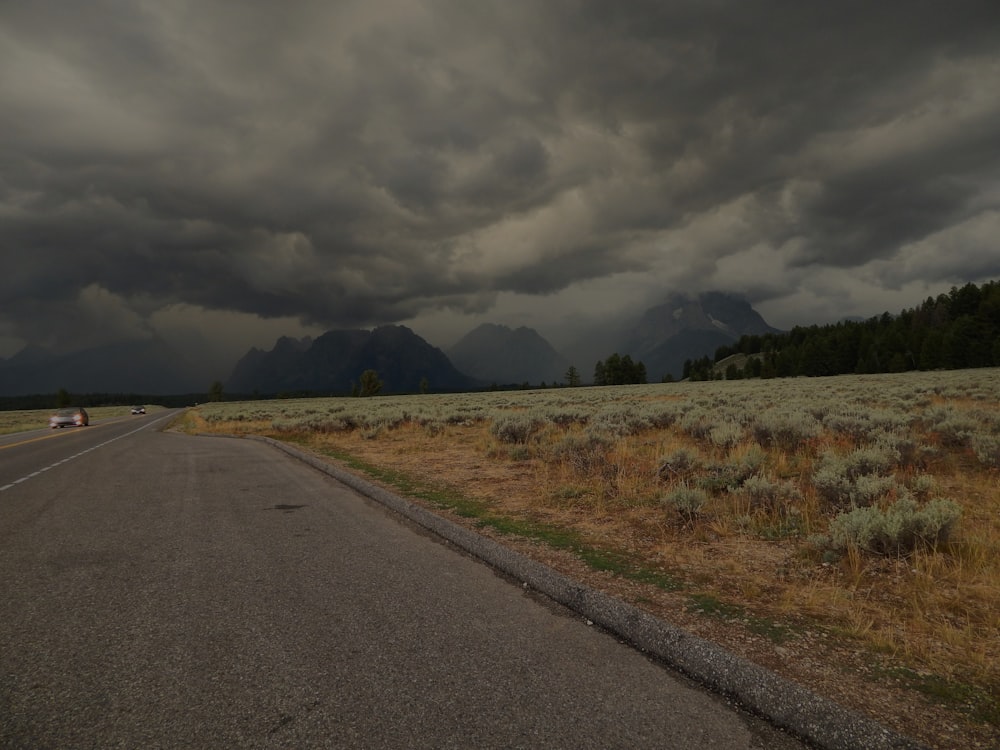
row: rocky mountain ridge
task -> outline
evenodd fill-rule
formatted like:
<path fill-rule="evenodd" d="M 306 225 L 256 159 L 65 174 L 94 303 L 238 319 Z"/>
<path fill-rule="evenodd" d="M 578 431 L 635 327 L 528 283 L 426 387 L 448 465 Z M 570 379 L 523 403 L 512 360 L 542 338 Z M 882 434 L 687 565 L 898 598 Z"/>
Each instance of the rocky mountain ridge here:
<path fill-rule="evenodd" d="M 570 365 L 569 361 L 535 330 L 527 327 L 512 329 L 504 325 L 484 324 L 472 330 L 446 351 L 447 355 L 458 369 L 481 381 L 499 384 L 510 384 L 559 382 L 563 379 Z"/>
<path fill-rule="evenodd" d="M 386 393 L 402 393 L 426 390 L 442 391 L 471 389 L 481 384 L 456 369 L 444 353 L 404 326 L 387 325 L 371 330 L 340 330 L 327 332 L 313 340 L 294 340 L 283 336 L 269 353 L 254 348 L 238 362 L 225 386 L 229 393 L 258 393 L 262 394 L 311 392 L 349 395 L 359 383 L 364 370 L 376 370 Z"/>
<path fill-rule="evenodd" d="M 746 300 L 716 292 L 711 292 L 692 297 L 673 295 L 664 303 L 647 310 L 637 322 L 630 336 L 626 338 L 623 348 L 634 360 L 644 362 L 651 377 L 658 380 L 667 374 L 679 379 L 686 360 L 713 354 L 718 347 L 735 342 L 745 335 L 758 335 L 781 332 L 765 322 Z"/>

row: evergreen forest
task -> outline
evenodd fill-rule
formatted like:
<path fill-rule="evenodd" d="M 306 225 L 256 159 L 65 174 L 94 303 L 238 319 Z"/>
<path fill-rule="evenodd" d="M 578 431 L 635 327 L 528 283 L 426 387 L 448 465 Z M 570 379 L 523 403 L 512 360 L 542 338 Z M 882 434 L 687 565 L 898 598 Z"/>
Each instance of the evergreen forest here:
<path fill-rule="evenodd" d="M 979 286 L 971 283 L 951 289 L 949 293 L 927 298 L 920 306 L 893 315 L 888 312 L 864 321 L 846 321 L 822 326 L 796 327 L 785 333 L 743 336 L 733 344 L 717 348 L 715 356 L 685 361 L 683 377 L 694 380 L 812 376 L 900 372 L 912 370 L 958 369 L 1000 366 L 1000 282 L 992 281 Z M 735 361 L 724 368 L 718 364 L 729 358 Z"/>

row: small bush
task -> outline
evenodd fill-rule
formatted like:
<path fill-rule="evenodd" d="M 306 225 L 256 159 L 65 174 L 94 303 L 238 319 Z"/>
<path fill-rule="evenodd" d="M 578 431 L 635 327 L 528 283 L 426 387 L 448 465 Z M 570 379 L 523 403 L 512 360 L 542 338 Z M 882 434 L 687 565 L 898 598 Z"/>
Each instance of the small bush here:
<path fill-rule="evenodd" d="M 876 450 L 885 452 L 895 458 L 895 463 L 899 466 L 911 466 L 917 464 L 922 458 L 921 451 L 922 447 L 910 432 L 886 431 L 875 434 L 872 446 Z"/>
<path fill-rule="evenodd" d="M 743 440 L 745 436 L 744 429 L 739 425 L 733 422 L 728 422 L 711 428 L 708 435 L 710 441 L 713 445 L 724 448 L 729 448 L 737 444 Z"/>
<path fill-rule="evenodd" d="M 761 471 L 767 459 L 767 453 L 758 445 L 754 444 L 741 455 L 732 458 L 730 464 L 733 468 L 734 475 L 738 482 L 742 482 L 753 476 Z"/>
<path fill-rule="evenodd" d="M 910 490 L 918 497 L 925 498 L 937 489 L 938 484 L 934 477 L 926 474 L 921 474 L 913 477 L 910 483 Z"/>
<path fill-rule="evenodd" d="M 671 426 L 677 422 L 685 412 L 687 405 L 682 403 L 677 403 L 664 406 L 646 407 L 646 417 L 652 427 L 659 429 L 664 429 Z"/>
<path fill-rule="evenodd" d="M 697 453 L 685 448 L 681 448 L 660 459 L 657 475 L 664 479 L 687 476 L 700 466 L 700 459 Z"/>
<path fill-rule="evenodd" d="M 877 475 L 863 475 L 854 480 L 849 490 L 847 498 L 852 506 L 870 506 L 880 499 L 894 494 L 898 496 L 906 494 L 906 488 L 898 483 L 894 477 Z"/>
<path fill-rule="evenodd" d="M 970 440 L 971 446 L 978 460 L 984 465 L 990 468 L 1000 468 L 1000 436 L 991 434 L 974 434 Z"/>
<path fill-rule="evenodd" d="M 755 438 L 761 445 L 773 445 L 788 451 L 795 451 L 803 442 L 816 437 L 821 433 L 821 427 L 819 422 L 809 414 L 804 412 L 790 412 L 770 411 L 758 416 L 751 428 Z"/>
<path fill-rule="evenodd" d="M 452 425 L 469 425 L 473 424 L 478 420 L 483 418 L 483 414 L 473 410 L 460 409 L 447 414 L 444 418 L 444 423 Z"/>
<path fill-rule="evenodd" d="M 823 454 L 813 475 L 812 482 L 819 496 L 829 504 L 841 508 L 850 505 L 869 505 L 898 487 L 896 480 L 887 474 L 896 463 L 896 457 L 887 449 L 867 446 L 855 450 L 845 456 L 830 451 Z"/>
<path fill-rule="evenodd" d="M 693 521 L 700 513 L 708 500 L 708 496 L 703 490 L 682 485 L 672 490 L 661 499 L 661 504 L 675 511 L 686 521 Z"/>
<path fill-rule="evenodd" d="M 951 447 L 960 447 L 968 445 L 973 435 L 977 432 L 978 426 L 976 422 L 965 414 L 949 406 L 936 408 L 928 411 L 927 416 L 930 431 L 937 434 L 942 444 Z"/>
<path fill-rule="evenodd" d="M 817 471 L 813 478 L 813 484 L 820 498 L 835 508 L 843 508 L 851 506 L 866 506 L 900 488 L 894 477 L 875 475 L 863 475 L 853 479 L 841 473 L 834 467 L 828 467 Z"/>
<path fill-rule="evenodd" d="M 581 408 L 572 408 L 563 406 L 561 407 L 548 410 L 545 415 L 546 419 L 554 424 L 565 427 L 575 424 L 585 424 L 589 421 L 589 416 L 587 412 Z"/>
<path fill-rule="evenodd" d="M 590 432 L 586 432 L 582 434 L 567 434 L 551 448 L 551 456 L 556 460 L 568 463 L 577 471 L 586 474 L 597 472 L 603 473 L 608 462 L 607 453 L 610 443 L 606 437 Z"/>
<path fill-rule="evenodd" d="M 494 419 L 490 427 L 490 433 L 502 443 L 513 444 L 526 444 L 531 437 L 542 427 L 542 420 L 529 414 L 515 413 L 502 415 Z"/>
<path fill-rule="evenodd" d="M 898 456 L 893 449 L 886 446 L 865 446 L 852 451 L 843 458 L 843 467 L 849 477 L 853 479 L 863 476 L 886 474 L 892 471 L 898 462 Z"/>
<path fill-rule="evenodd" d="M 314 416 L 306 420 L 290 418 L 272 420 L 272 425 L 277 431 L 330 433 L 341 432 L 350 432 L 360 427 L 359 423 L 353 416 L 333 417 Z"/>
<path fill-rule="evenodd" d="M 616 406 L 604 409 L 593 416 L 589 422 L 589 427 L 593 430 L 609 434 L 618 437 L 622 437 L 635 434 L 649 428 L 650 424 L 644 415 L 629 407 Z"/>
<path fill-rule="evenodd" d="M 694 439 L 700 440 L 707 439 L 716 425 L 708 416 L 707 412 L 700 409 L 695 409 L 685 415 L 680 421 L 679 425 L 682 430 Z"/>
<path fill-rule="evenodd" d="M 747 499 L 751 507 L 773 511 L 787 506 L 791 503 L 801 499 L 801 493 L 794 483 L 787 481 L 776 481 L 762 475 L 755 475 L 748 478 L 738 487 L 734 487 L 731 491 Z"/>
<path fill-rule="evenodd" d="M 741 479 L 738 474 L 735 466 L 725 463 L 714 463 L 705 467 L 703 472 L 697 478 L 695 482 L 696 486 L 709 493 L 714 494 L 733 490 L 741 484 Z"/>
<path fill-rule="evenodd" d="M 899 412 L 893 411 L 861 409 L 852 407 L 838 412 L 828 413 L 822 420 L 825 427 L 832 431 L 852 438 L 857 441 L 863 441 L 869 439 L 878 432 L 895 432 L 905 430 L 913 420 L 903 410 Z"/>
<path fill-rule="evenodd" d="M 919 509 L 913 498 L 905 497 L 884 508 L 876 506 L 855 508 L 834 518 L 830 525 L 829 534 L 830 544 L 834 549 L 843 550 L 855 548 L 867 553 L 881 555 L 902 555 L 911 553 L 918 547 L 933 548 L 946 541 L 961 515 L 961 508 L 949 500 L 936 499 Z"/>

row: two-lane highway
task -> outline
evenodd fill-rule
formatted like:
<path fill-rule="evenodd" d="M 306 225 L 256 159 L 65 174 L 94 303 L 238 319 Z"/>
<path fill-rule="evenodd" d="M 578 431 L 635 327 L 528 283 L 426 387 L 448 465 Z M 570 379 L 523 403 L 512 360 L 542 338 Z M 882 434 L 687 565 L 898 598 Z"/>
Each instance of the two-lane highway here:
<path fill-rule="evenodd" d="M 742 715 L 569 612 L 495 574 L 491 569 L 400 520 L 329 477 L 259 442 L 187 436 L 159 431 L 169 413 L 69 430 L 9 438 L 0 443 L 0 743 L 3 748 L 421 748 L 703 748 L 800 747 L 797 743 Z"/>
<path fill-rule="evenodd" d="M 0 436 L 0 497 L 22 483 L 35 481 L 48 471 L 80 461 L 89 453 L 113 442 L 127 438 L 141 430 L 152 430 L 167 424 L 178 412 L 174 410 L 160 413 L 154 416 L 149 415 L 93 421 L 89 427 L 65 427 L 54 429 L 47 427 L 29 431 Z M 16 529 L 16 523 L 0 525 L 0 538 Z M 90 469 L 78 463 L 77 467 L 88 476 L 92 476 Z M 45 494 L 45 488 L 37 487 L 37 494 Z M 23 506 L 22 510 L 31 510 L 29 506 Z M 64 477 L 73 475 L 64 473 Z"/>

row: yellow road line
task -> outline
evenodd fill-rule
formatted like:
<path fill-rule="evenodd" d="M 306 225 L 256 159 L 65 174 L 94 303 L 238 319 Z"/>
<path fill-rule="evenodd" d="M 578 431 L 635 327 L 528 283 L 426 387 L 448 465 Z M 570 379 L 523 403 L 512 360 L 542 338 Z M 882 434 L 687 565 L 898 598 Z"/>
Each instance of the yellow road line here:
<path fill-rule="evenodd" d="M 24 440 L 17 442 L 1 445 L 0 446 L 0 450 L 27 444 L 43 440 L 51 439 L 57 437 L 61 429 L 50 434 Z M 89 425 L 93 427 L 98 427 L 102 425 Z M 72 428 L 76 430 L 80 428 Z"/>

